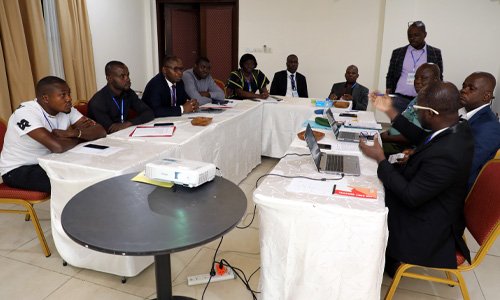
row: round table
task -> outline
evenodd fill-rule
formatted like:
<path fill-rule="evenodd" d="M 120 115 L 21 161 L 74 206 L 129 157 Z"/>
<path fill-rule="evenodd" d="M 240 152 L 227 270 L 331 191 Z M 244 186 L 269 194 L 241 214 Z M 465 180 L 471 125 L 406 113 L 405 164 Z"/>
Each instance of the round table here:
<path fill-rule="evenodd" d="M 83 190 L 73 197 L 64 208 L 61 218 L 62 227 L 69 237 L 78 243 L 93 250 L 119 255 L 143 256 L 154 255 L 157 295 L 157 299 L 191 299 L 186 297 L 172 295 L 170 259 L 170 253 L 188 249 L 205 244 L 225 234 L 238 224 L 246 211 L 246 197 L 238 185 L 218 176 L 212 181 L 195 188 L 179 186 L 168 188 L 130 181 L 137 174 L 133 173 L 111 178 L 97 183 Z"/>

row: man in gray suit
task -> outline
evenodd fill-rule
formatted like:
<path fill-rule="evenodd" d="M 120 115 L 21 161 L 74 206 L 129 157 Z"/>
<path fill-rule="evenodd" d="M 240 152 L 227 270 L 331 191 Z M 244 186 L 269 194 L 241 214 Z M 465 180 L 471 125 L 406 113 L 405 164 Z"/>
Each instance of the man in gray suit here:
<path fill-rule="evenodd" d="M 345 75 L 346 82 L 335 83 L 332 87 L 329 99 L 336 100 L 340 99 L 349 101 L 353 102 L 352 110 L 366 110 L 368 103 L 368 89 L 360 84 L 356 82 L 359 76 L 358 69 L 355 65 L 351 65 L 347 67 Z"/>

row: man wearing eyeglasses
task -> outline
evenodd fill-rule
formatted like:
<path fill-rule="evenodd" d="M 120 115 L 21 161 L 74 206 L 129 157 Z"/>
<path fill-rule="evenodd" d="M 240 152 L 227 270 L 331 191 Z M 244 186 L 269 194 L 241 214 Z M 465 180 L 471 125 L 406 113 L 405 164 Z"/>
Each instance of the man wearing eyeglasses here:
<path fill-rule="evenodd" d="M 409 147 L 413 147 L 409 140 L 396 129 L 391 127 L 390 129 L 382 133 L 381 138 L 383 143 L 384 153 L 387 155 L 398 153 Z M 417 93 L 423 88 L 432 82 L 440 81 L 440 71 L 438 65 L 431 63 L 425 63 L 418 68 L 415 75 L 414 86 Z M 409 104 L 407 108 L 402 113 L 402 115 L 415 125 L 421 127 L 416 111 L 412 105 L 416 104 L 417 98 L 415 97 Z"/>
<path fill-rule="evenodd" d="M 280 71 L 275 73 L 271 84 L 270 93 L 272 95 L 277 95 L 291 97 L 300 97 L 307 98 L 308 96 L 306 77 L 297 71 L 299 64 L 297 55 L 291 54 L 287 57 L 286 64 L 287 70 Z"/>
<path fill-rule="evenodd" d="M 144 92 L 142 99 L 153 111 L 156 118 L 160 117 L 175 116 L 180 116 L 185 113 L 193 112 L 197 110 L 199 105 L 196 99 L 189 99 L 189 98 L 185 91 L 182 79 L 184 68 L 181 59 L 175 56 L 166 56 L 163 60 L 163 66 L 160 73 L 151 79 L 146 86 Z"/>
<path fill-rule="evenodd" d="M 417 94 L 414 88 L 413 82 L 415 78 L 415 73 L 419 66 L 427 62 L 437 64 L 440 70 L 440 77 L 442 81 L 443 63 L 440 49 L 431 46 L 425 43 L 425 39 L 427 35 L 425 24 L 421 21 L 410 22 L 407 33 L 409 44 L 403 47 L 395 49 L 392 54 L 388 71 L 386 78 L 386 94 L 396 94 L 397 98 L 395 105 L 401 111 L 405 109 L 408 104 Z"/>
<path fill-rule="evenodd" d="M 386 113 L 398 130 L 417 146 L 405 165 L 395 167 L 386 160 L 382 148 L 375 138 L 373 146 L 369 146 L 362 139 L 359 146 L 362 152 L 369 157 L 376 160 L 378 164 L 377 175 L 384 185 L 385 193 L 385 203 L 389 210 L 388 220 L 389 238 L 386 253 L 386 272 L 393 276 L 400 262 L 415 264 L 431 267 L 457 268 L 456 248 L 470 261 L 470 253 L 462 237 L 465 226 L 463 211 L 467 190 L 466 185 L 471 167 L 474 148 L 472 132 L 467 122 L 459 119 L 458 113 L 460 93 L 452 83 L 444 82 L 433 82 L 419 92 L 417 103 L 414 107 L 422 126 L 427 132 L 411 123 L 394 109 L 390 96 L 369 95 L 375 107 Z"/>
<path fill-rule="evenodd" d="M 460 103 L 465 108 L 466 114 L 461 117 L 467 119 L 472 130 L 474 138 L 474 153 L 473 162 L 467 186 L 470 189 L 481 169 L 487 161 L 494 157 L 495 153 L 500 149 L 500 124 L 497 118 L 491 109 L 490 105 L 493 98 L 493 94 L 496 84 L 496 80 L 492 74 L 484 72 L 475 72 L 468 76 L 463 83 L 460 93 Z"/>

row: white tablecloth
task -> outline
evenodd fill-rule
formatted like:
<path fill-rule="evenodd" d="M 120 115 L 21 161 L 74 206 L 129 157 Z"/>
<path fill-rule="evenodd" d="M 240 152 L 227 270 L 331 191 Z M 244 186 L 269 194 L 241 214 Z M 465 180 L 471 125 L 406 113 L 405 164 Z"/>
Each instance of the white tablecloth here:
<path fill-rule="evenodd" d="M 63 208 L 72 197 L 85 188 L 102 180 L 123 174 L 143 170 L 145 163 L 158 158 L 169 156 L 174 152 L 167 146 L 152 145 L 141 142 L 121 141 L 105 138 L 92 142 L 96 144 L 122 148 L 119 152 L 107 157 L 77 153 L 71 150 L 60 154 L 51 154 L 39 159 L 39 163 L 47 173 L 51 181 L 52 190 L 51 195 L 51 222 L 52 234 L 57 249 L 62 258 L 71 265 L 128 277 L 136 275 L 153 262 L 153 257 L 142 257 L 121 256 L 103 253 L 88 249 L 76 243 L 67 236 L 62 227 L 60 220 Z M 79 145 L 75 150 L 83 146 Z"/>
<path fill-rule="evenodd" d="M 96 144 L 123 148 L 118 152 L 107 157 L 78 153 L 73 150 L 60 154 L 51 154 L 39 159 L 39 163 L 46 171 L 51 181 L 52 190 L 51 199 L 51 218 L 52 232 L 56 247 L 62 258 L 71 265 L 128 277 L 135 276 L 153 262 L 153 257 L 142 257 L 120 256 L 103 253 L 85 248 L 70 239 L 63 230 L 60 219 L 63 208 L 72 197 L 85 188 L 105 179 L 127 173 L 144 170 L 145 163 L 158 159 L 169 157 L 183 158 L 215 163 L 220 169 L 222 176 L 238 184 L 256 166 L 261 163 L 261 145 L 262 103 L 242 101 L 237 106 L 219 114 L 200 113 L 186 115 L 182 117 L 156 119 L 154 122 L 174 122 L 177 127 L 173 137 L 130 138 L 129 135 L 135 127 L 131 127 L 94 142 Z M 191 126 L 189 117 L 198 116 L 213 116 L 213 122 L 207 127 Z M 75 150 L 83 146 L 79 145 Z"/>
<path fill-rule="evenodd" d="M 121 140 L 129 140 L 144 141 L 148 143 L 168 145 L 172 147 L 174 157 L 214 163 L 221 171 L 223 177 L 237 184 L 245 178 L 255 166 L 259 165 L 261 161 L 262 119 L 263 103 L 248 101 L 239 101 L 236 107 L 228 109 L 221 113 L 213 113 L 201 112 L 193 114 L 187 114 L 181 117 L 156 118 L 151 124 L 159 122 L 173 122 L 176 127 L 176 131 L 172 137 L 128 137 L 135 127 L 128 128 L 110 135 L 109 138 Z M 196 116 L 213 117 L 212 123 L 207 126 L 191 126 L 191 118 Z"/>
<path fill-rule="evenodd" d="M 348 153 L 360 156 L 361 170 L 362 174 L 358 177 L 346 176 L 339 182 L 377 188 L 378 200 L 314 195 L 309 192 L 291 192 L 288 186 L 292 180 L 275 176 L 266 177 L 252 196 L 259 209 L 260 221 L 261 265 L 261 287 L 263 300 L 300 299 L 379 299 L 384 265 L 384 255 L 388 236 L 387 221 L 387 209 L 384 204 L 384 190 L 376 175 L 376 163 L 365 157 L 360 152 L 352 151 Z M 306 156 L 286 156 L 278 164 L 270 173 L 291 176 L 301 175 L 316 178 L 336 178 L 338 175 L 327 175 L 318 173 L 310 155 Z M 297 139 L 292 143 L 289 153 L 310 153 L 304 142 Z M 332 131 L 326 131 L 325 141 L 335 141 Z"/>

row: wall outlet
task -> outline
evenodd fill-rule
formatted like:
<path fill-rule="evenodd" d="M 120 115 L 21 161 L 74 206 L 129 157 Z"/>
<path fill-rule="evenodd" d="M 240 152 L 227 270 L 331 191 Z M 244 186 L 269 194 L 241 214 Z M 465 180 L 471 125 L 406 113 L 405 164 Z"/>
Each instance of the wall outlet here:
<path fill-rule="evenodd" d="M 211 276 L 208 274 L 202 274 L 200 275 L 188 276 L 187 278 L 189 286 L 201 284 L 206 284 Z M 219 275 L 217 274 L 211 277 L 210 283 L 214 282 L 235 279 L 235 275 L 233 270 L 229 267 L 226 267 L 226 271 L 223 275 Z"/>

